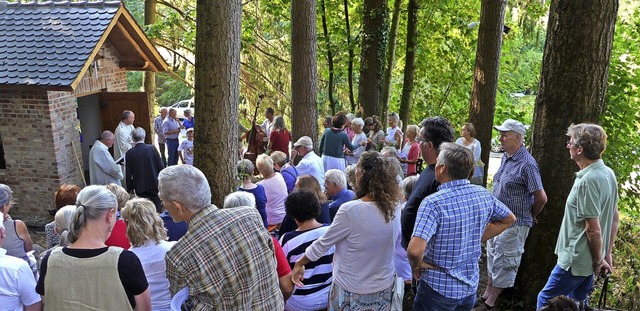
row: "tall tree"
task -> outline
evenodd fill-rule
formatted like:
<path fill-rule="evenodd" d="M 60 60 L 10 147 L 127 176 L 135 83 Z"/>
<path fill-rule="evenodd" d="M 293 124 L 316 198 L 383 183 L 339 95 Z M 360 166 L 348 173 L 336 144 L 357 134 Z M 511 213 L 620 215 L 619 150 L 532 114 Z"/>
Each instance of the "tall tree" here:
<path fill-rule="evenodd" d="M 517 281 L 517 297 L 528 305 L 535 305 L 536 295 L 543 287 L 557 259 L 553 254 L 567 196 L 570 191 L 577 167 L 570 159 L 566 147 L 566 129 L 572 123 L 590 122 L 597 123 L 604 109 L 608 75 L 616 18 L 619 4 L 617 0 L 591 1 L 570 1 L 562 0 L 551 2 L 539 88 L 534 115 L 532 153 L 538 162 L 543 183 L 548 199 L 547 205 L 538 217 L 539 223 L 532 228 L 525 249 Z"/>
<path fill-rule="evenodd" d="M 309 136 L 314 142 L 314 146 L 317 146 L 318 133 L 317 124 L 317 65 L 316 61 L 317 57 L 316 24 L 316 0 L 296 0 L 291 2 L 291 68 L 292 132 L 295 140 L 302 136 Z"/>
<path fill-rule="evenodd" d="M 417 27 L 418 7 L 417 0 L 409 0 L 407 10 L 407 33 L 405 57 L 405 62 L 403 86 L 400 107 L 399 116 L 403 124 L 403 131 L 405 131 L 407 125 L 409 125 L 410 114 L 412 105 L 412 96 L 414 85 L 414 80 L 416 53 L 417 42 L 418 40 Z"/>
<path fill-rule="evenodd" d="M 480 25 L 478 35 L 478 41 L 476 53 L 476 60 L 472 88 L 469 120 L 474 124 L 477 131 L 476 137 L 485 148 L 482 148 L 481 158 L 484 163 L 488 163 L 489 159 L 492 128 L 495 110 L 495 106 L 501 50 L 502 44 L 504 21 L 504 17 L 507 1 L 482 0 L 481 7 Z M 485 165 L 484 183 L 486 183 L 488 166 Z"/>
<path fill-rule="evenodd" d="M 402 0 L 394 0 L 394 5 L 392 17 L 391 26 L 389 33 L 389 41 L 387 47 L 387 53 L 386 66 L 385 70 L 383 83 L 382 106 L 382 110 L 383 114 L 387 113 L 388 109 L 389 99 L 394 62 L 396 45 L 396 39 L 399 21 L 401 4 L 402 4 Z M 406 123 L 403 122 L 403 132 L 406 128 Z"/>
<path fill-rule="evenodd" d="M 363 11 L 363 34 L 362 41 L 358 102 L 363 108 L 363 116 L 380 115 L 382 112 L 382 92 L 383 76 L 386 52 L 388 28 L 388 14 L 387 1 L 383 0 L 365 0 Z"/>
<path fill-rule="evenodd" d="M 144 74 L 144 91 L 147 93 L 149 114 L 150 117 L 149 124 L 153 124 L 154 114 L 155 110 L 156 88 L 156 76 L 155 72 L 151 71 L 146 71 Z M 153 25 L 156 20 L 156 10 L 157 0 L 144 0 L 144 25 L 146 26 Z M 155 139 L 156 135 L 152 135 L 150 132 L 152 142 Z M 155 38 L 150 38 L 151 43 L 155 43 Z"/>
<path fill-rule="evenodd" d="M 240 40 L 242 0 L 197 0 L 195 68 L 195 99 L 198 111 L 198 123 L 195 128 L 195 166 L 202 170 L 210 184 L 214 203 L 221 207 L 225 196 L 235 188 L 235 169 L 236 157 L 232 156 L 238 145 L 238 114 L 240 59 Z"/>
<path fill-rule="evenodd" d="M 336 112 L 336 102 L 334 98 L 334 59 L 331 46 L 331 42 L 330 37 L 328 32 L 327 19 L 325 0 L 321 0 L 321 14 L 323 33 L 324 36 L 327 55 L 327 62 L 329 71 L 328 88 L 328 96 L 330 104 L 331 113 L 333 116 Z"/>
<path fill-rule="evenodd" d="M 354 49 L 351 36 L 351 29 L 349 15 L 349 0 L 343 0 L 344 11 L 345 17 L 345 21 L 348 51 L 348 78 L 349 100 L 352 113 L 361 112 L 361 106 L 357 108 L 354 94 L 353 81 L 353 60 L 355 56 Z"/>

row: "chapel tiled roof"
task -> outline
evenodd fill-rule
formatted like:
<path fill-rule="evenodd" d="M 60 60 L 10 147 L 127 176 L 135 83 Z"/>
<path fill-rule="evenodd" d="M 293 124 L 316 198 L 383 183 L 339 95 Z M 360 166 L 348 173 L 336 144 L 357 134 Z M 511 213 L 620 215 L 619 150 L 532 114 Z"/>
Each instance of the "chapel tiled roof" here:
<path fill-rule="evenodd" d="M 120 1 L 112 2 L 45 2 L 13 3 L 0 1 L 0 85 L 55 87 L 66 87 L 72 84 L 83 68 L 113 19 L 121 5 Z"/>

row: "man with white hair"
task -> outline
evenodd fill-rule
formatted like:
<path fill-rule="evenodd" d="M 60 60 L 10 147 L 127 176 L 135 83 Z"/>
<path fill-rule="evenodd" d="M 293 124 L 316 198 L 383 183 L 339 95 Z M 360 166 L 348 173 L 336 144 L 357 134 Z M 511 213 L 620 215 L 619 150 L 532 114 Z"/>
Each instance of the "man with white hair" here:
<path fill-rule="evenodd" d="M 332 201 L 329 205 L 329 209 L 331 222 L 335 216 L 335 215 L 342 204 L 355 199 L 357 195 L 351 190 L 347 190 L 347 184 L 346 177 L 345 173 L 337 169 L 330 169 L 325 174 L 325 193 Z"/>
<path fill-rule="evenodd" d="M 299 176 L 306 175 L 310 175 L 317 179 L 321 187 L 324 192 L 325 178 L 324 165 L 322 160 L 313 150 L 313 143 L 310 137 L 306 136 L 302 136 L 294 145 L 294 150 L 291 157 L 292 163 L 297 154 L 303 158 L 296 167 Z"/>
<path fill-rule="evenodd" d="M 160 115 L 154 119 L 154 130 L 157 136 L 157 140 L 158 146 L 162 160 L 165 166 L 167 162 L 165 149 L 166 147 L 166 138 L 162 129 L 162 124 L 165 118 L 168 114 L 168 108 L 164 107 L 160 109 Z"/>
<path fill-rule="evenodd" d="M 43 309 L 40 295 L 35 292 L 36 283 L 31 270 L 27 262 L 19 258 L 6 255 L 6 251 L 3 247 L 6 236 L 4 224 L 0 221 L 0 301 L 2 301 L 2 310 L 21 311 L 34 311 Z M 0 212 L 0 219 L 3 219 L 4 215 Z"/>
<path fill-rule="evenodd" d="M 106 185 L 110 183 L 120 184 L 123 178 L 123 174 L 120 166 L 116 164 L 108 149 L 114 145 L 115 138 L 113 133 L 107 130 L 101 133 L 100 139 L 95 141 L 89 152 L 89 162 L 90 184 L 95 185 Z"/>
<path fill-rule="evenodd" d="M 158 193 L 158 183 L 157 179 L 158 175 L 164 166 L 158 150 L 151 145 L 143 143 L 147 134 L 143 128 L 138 127 L 133 130 L 131 134 L 134 145 L 125 155 L 126 171 L 126 183 L 128 192 L 134 192 L 139 197 L 147 198 L 155 204 L 157 212 L 162 212 L 162 208 Z"/>
<path fill-rule="evenodd" d="M 209 184 L 203 173 L 195 167 L 186 165 L 168 167 L 159 173 L 159 194 L 164 206 L 175 222 L 186 221 L 188 225 L 188 231 L 166 255 L 166 274 L 170 284 L 170 290 L 173 295 L 188 285 L 190 295 L 187 303 L 191 305 L 193 310 L 284 310 L 284 300 L 279 288 L 274 255 L 274 247 L 269 234 L 264 228 L 260 213 L 253 207 L 239 207 L 228 209 L 220 209 L 211 203 L 211 192 Z"/>
<path fill-rule="evenodd" d="M 500 132 L 500 141 L 505 152 L 500 166 L 493 179 L 493 195 L 507 206 L 517 218 L 515 224 L 497 236 L 487 241 L 486 248 L 487 256 L 488 284 L 482 296 L 483 303 L 478 304 L 477 311 L 494 308 L 497 299 L 503 290 L 514 286 L 518 268 L 524 251 L 524 245 L 530 229 L 537 222 L 536 218 L 543 208 L 547 200 L 546 194 L 543 188 L 537 163 L 524 146 L 524 137 L 527 130 L 521 122 L 508 118 L 503 124 L 494 128 Z"/>

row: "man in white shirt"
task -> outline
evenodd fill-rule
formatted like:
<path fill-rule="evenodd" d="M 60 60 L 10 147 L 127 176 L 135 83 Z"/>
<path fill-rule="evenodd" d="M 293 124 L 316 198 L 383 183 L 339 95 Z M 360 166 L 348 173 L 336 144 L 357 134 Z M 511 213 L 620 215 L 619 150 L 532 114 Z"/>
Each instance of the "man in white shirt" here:
<path fill-rule="evenodd" d="M 119 184 L 124 177 L 121 168 L 116 163 L 108 150 L 112 146 L 114 145 L 114 134 L 108 130 L 101 133 L 100 140 L 96 140 L 89 153 L 89 163 L 90 183 L 93 185 L 105 185 L 111 183 Z"/>
<path fill-rule="evenodd" d="M 324 167 L 322 159 L 313 151 L 313 143 L 310 137 L 306 136 L 302 136 L 294 145 L 294 150 L 291 157 L 293 164 L 293 160 L 298 154 L 303 158 L 296 167 L 299 176 L 306 175 L 311 175 L 318 181 L 323 191 L 324 191 L 325 179 Z"/>
<path fill-rule="evenodd" d="M 4 225 L 0 221 L 0 300 L 2 303 L 1 310 L 18 311 L 41 311 L 43 307 L 40 296 L 35 291 L 36 282 L 32 272 L 28 264 L 22 259 L 6 255 L 6 250 L 2 248 L 6 237 Z M 3 214 L 0 212 L 0 219 L 3 219 Z"/>
<path fill-rule="evenodd" d="M 267 139 L 270 137 L 270 133 L 272 128 L 273 122 L 275 116 L 275 112 L 273 108 L 270 107 L 266 109 L 265 114 L 266 119 L 265 119 L 261 125 L 261 128 L 263 132 L 267 135 Z"/>
<path fill-rule="evenodd" d="M 114 158 L 118 159 L 124 156 L 127 151 L 133 147 L 133 142 L 131 137 L 131 133 L 134 128 L 133 124 L 135 119 L 135 116 L 133 112 L 129 110 L 126 110 L 122 112 L 121 121 L 115 130 L 114 154 Z M 121 167 L 123 177 L 125 175 L 126 175 L 124 166 Z M 126 188 L 126 182 L 122 181 L 122 185 Z"/>

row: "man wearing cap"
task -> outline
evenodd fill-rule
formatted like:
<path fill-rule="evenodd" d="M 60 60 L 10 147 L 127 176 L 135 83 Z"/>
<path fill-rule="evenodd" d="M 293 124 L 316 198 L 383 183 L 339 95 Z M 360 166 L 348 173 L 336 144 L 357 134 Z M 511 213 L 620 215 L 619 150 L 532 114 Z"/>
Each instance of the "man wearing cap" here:
<path fill-rule="evenodd" d="M 324 192 L 325 179 L 324 172 L 324 167 L 322 159 L 313 151 L 313 143 L 310 137 L 306 136 L 302 136 L 294 145 L 294 150 L 291 157 L 291 163 L 293 163 L 293 159 L 299 154 L 303 159 L 295 166 L 298 172 L 298 176 L 307 175 L 313 176 L 319 183 Z"/>
<path fill-rule="evenodd" d="M 40 295 L 35 292 L 36 282 L 32 272 L 27 262 L 22 259 L 6 255 L 6 250 L 2 248 L 6 237 L 5 229 L 2 222 L 0 222 L 0 301 L 2 301 L 2 310 L 24 310 L 29 311 L 42 310 L 43 308 Z M 3 215 L 0 211 L 0 219 L 3 219 Z"/>
<path fill-rule="evenodd" d="M 505 152 L 502 158 L 501 165 L 493 178 L 493 195 L 506 205 L 517 218 L 515 224 L 499 235 L 487 241 L 487 264 L 489 280 L 486 289 L 478 306 L 475 310 L 484 310 L 493 308 L 499 295 L 503 290 L 514 286 L 515 279 L 530 227 L 537 222 L 536 218 L 543 208 L 548 199 L 542 185 L 537 163 L 524 146 L 525 127 L 521 122 L 508 118 L 502 125 L 493 127 L 500 132 L 500 141 Z"/>

